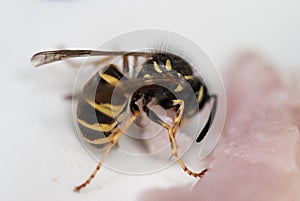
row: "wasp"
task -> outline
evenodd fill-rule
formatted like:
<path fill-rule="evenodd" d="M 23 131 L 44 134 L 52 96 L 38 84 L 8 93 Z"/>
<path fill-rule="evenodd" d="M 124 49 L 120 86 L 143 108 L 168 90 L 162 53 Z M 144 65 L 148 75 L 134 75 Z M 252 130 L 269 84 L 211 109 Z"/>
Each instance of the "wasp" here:
<path fill-rule="evenodd" d="M 116 144 L 126 129 L 143 113 L 147 115 L 150 120 L 158 124 L 167 130 L 171 146 L 172 154 L 176 159 L 181 168 L 190 175 L 196 177 L 202 177 L 207 169 L 197 173 L 190 170 L 179 157 L 175 136 L 177 130 L 184 118 L 189 118 L 202 110 L 207 103 L 213 102 L 207 122 L 196 139 L 197 143 L 201 142 L 206 135 L 212 124 L 217 108 L 217 95 L 209 93 L 208 89 L 201 77 L 195 74 L 191 65 L 184 59 L 176 54 L 165 51 L 149 52 L 104 51 L 82 50 L 55 50 L 40 52 L 34 55 L 31 60 L 34 66 L 39 66 L 57 61 L 79 57 L 98 56 L 111 57 L 115 57 L 119 56 L 123 57 L 123 66 L 121 71 L 115 64 L 110 64 L 105 67 L 100 69 L 85 85 L 81 93 L 76 95 L 78 99 L 78 103 L 76 115 L 78 124 L 81 132 L 83 140 L 93 145 L 100 145 L 104 147 L 104 152 L 100 161 L 90 176 L 82 184 L 75 187 L 74 191 L 78 192 L 89 184 L 96 175 L 111 150 Z M 174 110 L 175 112 L 172 125 L 166 123 L 150 108 L 149 104 L 158 105 L 167 110 Z M 138 69 L 134 76 L 128 77 L 124 75 L 130 71 L 128 57 L 141 57 L 145 59 L 140 67 L 134 66 L 134 68 Z M 185 103 L 190 98 L 191 94 L 185 95 L 186 87 L 192 88 L 192 94 L 197 102 L 197 110 Z M 112 100 L 113 93 L 117 86 L 121 89 L 114 102 Z M 127 93 L 133 87 L 138 88 L 131 94 Z M 124 118 L 125 114 L 128 114 L 129 118 Z M 183 97 L 181 100 L 176 97 Z"/>

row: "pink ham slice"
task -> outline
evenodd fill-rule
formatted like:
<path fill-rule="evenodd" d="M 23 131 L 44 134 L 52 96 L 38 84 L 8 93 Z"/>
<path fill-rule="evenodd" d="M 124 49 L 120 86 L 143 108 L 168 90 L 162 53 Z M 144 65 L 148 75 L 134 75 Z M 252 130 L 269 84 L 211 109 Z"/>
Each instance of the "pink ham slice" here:
<path fill-rule="evenodd" d="M 300 201 L 300 138 L 299 134 L 300 122 L 300 93 L 294 85 L 288 85 L 284 83 L 270 65 L 254 54 L 245 54 L 238 59 L 234 66 L 225 78 L 225 86 L 227 94 L 228 108 L 226 124 L 221 139 L 212 154 L 214 158 L 209 167 L 209 171 L 190 192 L 187 187 L 165 190 L 154 190 L 143 194 L 140 200 L 145 201 L 222 201 Z"/>

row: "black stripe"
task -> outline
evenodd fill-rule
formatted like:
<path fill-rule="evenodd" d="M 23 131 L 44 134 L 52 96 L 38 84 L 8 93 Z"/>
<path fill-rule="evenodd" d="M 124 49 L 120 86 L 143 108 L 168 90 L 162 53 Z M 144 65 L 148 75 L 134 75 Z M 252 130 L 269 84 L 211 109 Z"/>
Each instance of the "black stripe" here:
<path fill-rule="evenodd" d="M 116 68 L 118 67 L 112 64 L 110 64 L 107 68 L 103 73 L 103 74 L 107 74 L 112 76 L 118 79 L 119 80 L 123 78 L 125 76 Z"/>
<path fill-rule="evenodd" d="M 114 93 L 115 86 L 113 86 L 108 83 L 103 79 L 100 77 L 99 73 L 96 73 L 87 83 L 84 87 L 84 93 L 88 99 L 95 100 L 96 103 L 107 103 L 111 104 L 112 98 L 113 95 L 116 96 L 113 101 L 114 106 L 115 105 L 120 105 L 126 102 L 127 98 L 123 95 L 125 94 L 113 94 Z M 122 79 L 126 80 L 127 78 L 123 76 L 123 75 L 116 67 L 116 66 L 111 64 L 103 73 L 110 75 L 118 79 Z"/>

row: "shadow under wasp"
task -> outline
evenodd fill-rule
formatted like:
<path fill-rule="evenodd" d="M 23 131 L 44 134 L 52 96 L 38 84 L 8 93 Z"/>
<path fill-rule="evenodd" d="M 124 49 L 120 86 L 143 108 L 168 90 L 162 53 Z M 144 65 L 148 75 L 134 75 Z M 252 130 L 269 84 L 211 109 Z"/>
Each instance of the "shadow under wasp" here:
<path fill-rule="evenodd" d="M 206 135 L 213 121 L 217 107 L 217 95 L 209 93 L 208 89 L 201 77 L 195 74 L 191 65 L 181 57 L 172 53 L 166 52 L 134 52 L 112 51 L 72 50 L 57 50 L 40 52 L 34 55 L 31 60 L 34 66 L 39 66 L 57 61 L 79 57 L 97 56 L 114 57 L 119 56 L 123 57 L 123 63 L 122 70 L 119 70 L 118 66 L 111 64 L 100 70 L 86 83 L 81 93 L 74 95 L 78 99 L 77 114 L 77 121 L 82 134 L 83 140 L 93 145 L 99 145 L 104 146 L 104 154 L 95 169 L 85 182 L 75 187 L 74 191 L 78 192 L 83 188 L 89 184 L 96 175 L 110 151 L 116 144 L 126 129 L 144 112 L 150 120 L 158 124 L 167 130 L 173 155 L 182 169 L 190 175 L 195 177 L 199 177 L 203 176 L 207 169 L 197 173 L 190 170 L 179 157 L 175 136 L 177 130 L 184 118 L 190 118 L 203 109 L 206 103 L 213 101 L 209 117 L 201 132 L 196 139 L 196 142 L 201 142 Z M 149 105 L 150 104 L 158 105 L 166 110 L 173 109 L 175 112 L 172 125 L 166 123 L 153 111 Z M 185 90 L 188 86 L 192 89 L 193 95 L 197 102 L 197 110 L 189 105 L 185 104 L 185 100 L 192 98 L 185 94 Z M 129 58 L 133 56 L 136 62 L 139 57 L 145 58 L 139 69 L 129 68 Z M 117 103 L 112 101 L 113 92 L 118 84 L 121 85 L 122 93 L 118 93 Z M 136 71 L 135 76 L 129 78 L 124 75 L 132 70 Z M 128 94 L 131 88 L 139 86 L 132 94 Z M 125 114 L 129 114 L 129 118 L 124 118 Z M 179 95 L 186 98 L 178 99 Z M 99 63 L 106 58 L 101 59 Z M 122 128 L 118 127 L 122 124 Z"/>

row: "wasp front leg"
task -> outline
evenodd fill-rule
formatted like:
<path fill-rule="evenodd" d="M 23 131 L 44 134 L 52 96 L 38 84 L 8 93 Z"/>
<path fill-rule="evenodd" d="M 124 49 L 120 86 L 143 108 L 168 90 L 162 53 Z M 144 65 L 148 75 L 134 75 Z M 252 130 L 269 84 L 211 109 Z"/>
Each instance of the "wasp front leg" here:
<path fill-rule="evenodd" d="M 174 107 L 178 107 L 178 109 L 176 111 L 176 115 L 173 121 L 172 133 L 176 134 L 177 129 L 180 125 L 181 124 L 184 110 L 184 101 L 182 100 L 173 100 L 172 102 Z"/>
<path fill-rule="evenodd" d="M 172 146 L 172 152 L 175 157 L 176 157 L 177 161 L 184 171 L 188 173 L 190 175 L 196 177 L 202 177 L 205 173 L 207 170 L 207 169 L 200 171 L 202 172 L 196 173 L 194 172 L 189 169 L 188 168 L 180 158 L 178 154 L 178 150 L 176 141 L 175 136 L 177 129 L 180 124 L 182 120 L 184 109 L 184 101 L 182 100 L 174 100 L 172 101 L 174 106 L 175 107 L 179 106 L 176 112 L 176 115 L 173 121 L 173 125 L 172 129 L 170 129 L 168 133 L 169 135 L 170 142 Z"/>
<path fill-rule="evenodd" d="M 190 175 L 194 177 L 201 177 L 206 173 L 207 169 L 205 169 L 198 173 L 191 171 L 180 158 L 178 152 L 178 150 L 176 140 L 174 136 L 175 136 L 175 133 L 172 132 L 173 129 L 169 129 L 168 132 L 170 141 L 172 148 L 172 154 L 175 156 L 178 163 L 182 168 L 182 169 Z"/>
<path fill-rule="evenodd" d="M 163 108 L 167 109 L 171 109 L 174 108 L 176 112 L 175 118 L 173 120 L 172 133 L 174 133 L 174 137 L 175 136 L 177 129 L 180 125 L 182 121 L 184 109 L 184 101 L 179 99 L 174 99 L 176 100 L 166 101 L 160 102 L 160 104 Z"/>
<path fill-rule="evenodd" d="M 192 171 L 191 171 L 179 157 L 177 145 L 175 137 L 175 133 L 177 129 L 180 124 L 183 114 L 184 106 L 184 102 L 181 100 L 174 100 L 172 104 L 175 106 L 179 105 L 178 109 L 177 110 L 173 125 L 172 127 L 166 123 L 152 110 L 145 106 L 143 108 L 147 115 L 153 122 L 157 123 L 166 129 L 167 129 L 171 145 L 172 153 L 175 156 L 178 163 L 182 168 L 182 169 L 190 175 L 196 177 L 201 177 L 206 173 L 207 169 L 200 171 L 202 172 L 196 173 Z"/>

